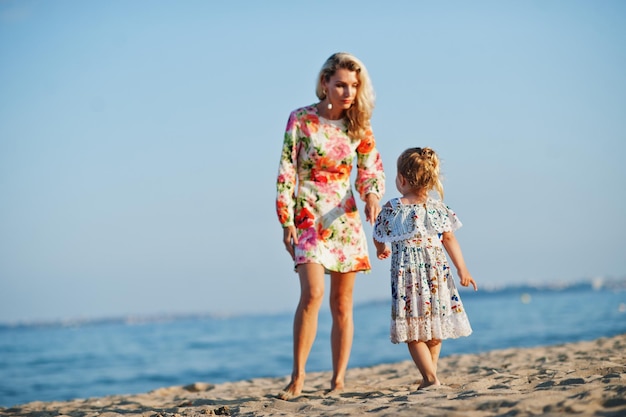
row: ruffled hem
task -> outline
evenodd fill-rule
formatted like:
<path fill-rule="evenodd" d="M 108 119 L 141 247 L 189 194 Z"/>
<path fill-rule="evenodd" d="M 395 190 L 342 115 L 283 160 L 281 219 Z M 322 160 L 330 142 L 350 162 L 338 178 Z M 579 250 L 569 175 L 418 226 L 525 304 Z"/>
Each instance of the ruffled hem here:
<path fill-rule="evenodd" d="M 396 344 L 419 340 L 424 341 L 435 339 L 443 340 L 469 336 L 473 332 L 466 313 L 459 313 L 445 319 L 425 320 L 422 318 L 408 318 L 396 319 L 391 321 L 390 337 L 391 342 Z"/>
<path fill-rule="evenodd" d="M 462 224 L 453 211 L 441 201 L 429 198 L 424 205 L 403 205 L 398 198 L 390 200 L 390 205 L 385 206 L 378 217 L 373 232 L 374 239 L 380 242 L 395 242 L 408 239 L 417 235 L 425 236 L 454 231 L 460 228 Z"/>

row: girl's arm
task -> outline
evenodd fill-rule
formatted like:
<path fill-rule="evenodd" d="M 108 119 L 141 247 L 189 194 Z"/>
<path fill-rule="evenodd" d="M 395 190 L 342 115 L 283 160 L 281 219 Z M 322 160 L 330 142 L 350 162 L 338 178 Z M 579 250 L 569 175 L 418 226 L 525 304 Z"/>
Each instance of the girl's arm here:
<path fill-rule="evenodd" d="M 478 288 L 476 283 L 469 272 L 465 264 L 465 263 L 460 246 L 453 232 L 443 232 L 442 242 L 452 262 L 457 270 L 461 285 L 466 287 L 471 284 L 476 292 Z"/>
<path fill-rule="evenodd" d="M 388 258 L 391 253 L 390 249 L 385 243 L 379 242 L 375 239 L 373 239 L 374 244 L 376 249 L 378 259 L 384 259 Z"/>

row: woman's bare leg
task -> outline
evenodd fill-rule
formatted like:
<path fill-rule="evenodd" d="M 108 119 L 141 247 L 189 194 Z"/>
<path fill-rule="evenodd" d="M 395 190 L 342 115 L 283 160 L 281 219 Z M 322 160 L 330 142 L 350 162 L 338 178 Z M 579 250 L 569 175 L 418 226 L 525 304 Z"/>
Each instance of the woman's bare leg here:
<path fill-rule="evenodd" d="M 294 318 L 293 329 L 293 368 L 290 382 L 283 392 L 280 394 L 280 398 L 287 400 L 300 395 L 304 384 L 306 363 L 311 349 L 316 336 L 319 310 L 323 301 L 324 285 L 324 270 L 322 266 L 317 264 L 303 264 L 298 266 L 301 290 L 300 298 Z"/>
<path fill-rule="evenodd" d="M 330 309 L 333 321 L 331 335 L 331 343 L 333 362 L 333 374 L 331 382 L 331 391 L 339 391 L 344 389 L 345 380 L 345 376 L 350 356 L 354 333 L 353 310 L 353 289 L 356 276 L 355 272 L 349 273 L 331 273 Z"/>
<path fill-rule="evenodd" d="M 427 387 L 440 385 L 440 382 L 437 377 L 436 372 L 436 367 L 433 363 L 433 358 L 430 349 L 426 342 L 420 341 L 412 341 L 407 344 L 411 355 L 423 379 L 418 389 L 422 389 Z"/>

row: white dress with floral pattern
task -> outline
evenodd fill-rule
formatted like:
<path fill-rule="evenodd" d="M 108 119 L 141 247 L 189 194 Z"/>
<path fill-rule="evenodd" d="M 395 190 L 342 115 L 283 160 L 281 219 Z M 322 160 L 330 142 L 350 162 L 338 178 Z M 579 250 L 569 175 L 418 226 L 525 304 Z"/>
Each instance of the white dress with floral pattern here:
<path fill-rule="evenodd" d="M 362 199 L 370 192 L 382 197 L 384 190 L 384 175 L 381 156 L 376 149 L 373 135 L 370 130 L 361 140 L 353 140 L 347 134 L 347 128 L 344 120 L 328 120 L 319 116 L 315 104 L 291 112 L 286 128 L 278 172 L 276 208 L 279 220 L 283 227 L 295 225 L 298 236 L 298 243 L 295 248 L 295 265 L 306 263 L 315 263 L 323 265 L 326 271 L 347 272 L 370 270 L 367 241 L 350 183 L 350 177 L 355 158 L 357 162 L 356 189 Z"/>
<path fill-rule="evenodd" d="M 377 241 L 390 243 L 392 251 L 391 266 L 391 283 L 392 301 L 390 338 L 393 343 L 407 342 L 415 340 L 426 341 L 433 339 L 447 339 L 470 335 L 472 331 L 468 318 L 457 290 L 441 239 L 443 232 L 451 232 L 463 226 L 454 212 L 441 201 L 429 198 L 425 204 L 403 204 L 397 197 L 384 206 L 374 226 L 374 237 Z"/>

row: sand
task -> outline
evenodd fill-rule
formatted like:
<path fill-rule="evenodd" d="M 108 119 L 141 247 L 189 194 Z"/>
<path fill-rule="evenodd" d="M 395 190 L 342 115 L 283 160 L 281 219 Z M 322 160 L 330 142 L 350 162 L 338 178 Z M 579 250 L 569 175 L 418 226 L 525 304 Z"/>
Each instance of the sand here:
<path fill-rule="evenodd" d="M 302 396 L 288 402 L 275 397 L 287 383 L 289 378 L 262 378 L 223 384 L 198 383 L 159 389 L 145 394 L 112 396 L 61 402 L 34 402 L 10 408 L 0 408 L 0 416 L 22 416 L 43 417 L 52 416 L 93 417 L 134 416 L 156 417 L 224 415 L 243 416 L 430 416 L 560 416 L 567 414 L 586 416 L 626 416 L 626 334 L 613 337 L 554 346 L 498 350 L 485 353 L 447 356 L 440 359 L 439 376 L 444 386 L 435 390 L 416 391 L 419 375 L 411 361 L 348 370 L 345 392 L 326 394 L 331 372 L 309 373 Z"/>

